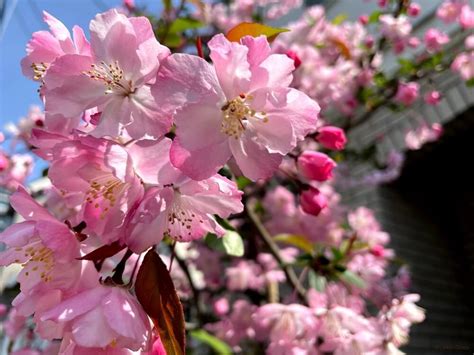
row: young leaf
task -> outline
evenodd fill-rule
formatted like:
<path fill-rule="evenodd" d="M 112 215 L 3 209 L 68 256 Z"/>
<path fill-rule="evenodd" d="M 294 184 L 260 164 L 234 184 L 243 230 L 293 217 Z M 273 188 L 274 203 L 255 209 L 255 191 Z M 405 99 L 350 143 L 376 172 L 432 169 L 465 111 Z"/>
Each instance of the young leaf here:
<path fill-rule="evenodd" d="M 270 42 L 276 38 L 278 34 L 289 31 L 288 29 L 282 28 L 276 28 L 257 23 L 243 22 L 229 30 L 226 36 L 229 41 L 235 42 L 239 42 L 242 37 L 247 36 L 257 37 L 261 35 L 265 35 Z"/>
<path fill-rule="evenodd" d="M 367 286 L 364 280 L 354 273 L 348 270 L 345 270 L 344 272 L 340 274 L 340 279 L 347 283 L 363 289 Z"/>
<path fill-rule="evenodd" d="M 232 350 L 229 345 L 202 329 L 198 329 L 193 331 L 190 333 L 192 337 L 210 346 L 217 354 L 222 355 L 232 355 Z"/>
<path fill-rule="evenodd" d="M 111 244 L 100 247 L 87 254 L 86 255 L 81 257 L 80 260 L 84 260 L 97 261 L 105 259 L 114 255 L 121 251 L 125 248 L 125 245 L 122 245 L 117 241 Z"/>
<path fill-rule="evenodd" d="M 237 232 L 228 230 L 222 238 L 223 245 L 225 250 L 228 255 L 236 256 L 238 257 L 243 256 L 244 252 L 244 244 L 242 238 Z"/>
<path fill-rule="evenodd" d="M 146 255 L 138 272 L 135 284 L 135 292 L 138 300 L 147 314 L 152 320 L 158 332 L 167 354 L 185 355 L 185 327 L 183 309 L 169 273 L 166 266 L 158 255 L 151 249 Z"/>
<path fill-rule="evenodd" d="M 208 246 L 213 249 L 233 256 L 242 256 L 244 253 L 244 246 L 243 241 L 240 235 L 236 231 L 227 230 L 226 234 L 222 237 L 218 237 L 214 234 L 208 233 L 205 238 L 205 241 Z"/>
<path fill-rule="evenodd" d="M 199 21 L 194 19 L 188 18 L 179 18 L 174 21 L 173 22 L 170 27 L 169 32 L 173 33 L 177 33 L 192 29 L 196 29 L 201 27 L 203 26 L 202 22 Z"/>
<path fill-rule="evenodd" d="M 312 270 L 310 270 L 308 275 L 308 279 L 310 287 L 315 289 L 319 292 L 324 292 L 325 289 L 327 284 L 327 281 L 325 277 L 317 274 Z"/>
<path fill-rule="evenodd" d="M 311 253 L 314 251 L 313 246 L 304 236 L 291 234 L 279 234 L 274 237 L 274 241 L 280 242 L 294 246 L 300 249 L 309 253 Z"/>
<path fill-rule="evenodd" d="M 343 23 L 348 17 L 348 14 L 343 13 L 338 15 L 332 20 L 332 23 L 335 25 L 339 25 Z"/>

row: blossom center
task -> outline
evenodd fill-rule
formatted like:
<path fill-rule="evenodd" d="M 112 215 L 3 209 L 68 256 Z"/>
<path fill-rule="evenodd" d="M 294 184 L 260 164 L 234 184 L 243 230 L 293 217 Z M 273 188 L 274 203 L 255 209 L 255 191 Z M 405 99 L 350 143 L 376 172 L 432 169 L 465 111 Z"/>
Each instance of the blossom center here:
<path fill-rule="evenodd" d="M 201 217 L 192 212 L 187 204 L 183 201 L 179 192 L 175 191 L 174 194 L 174 200 L 170 209 L 167 216 L 168 226 L 166 232 L 169 236 L 178 240 L 182 240 L 185 235 L 190 236 L 192 227 L 195 222 L 204 223 Z"/>
<path fill-rule="evenodd" d="M 221 132 L 231 137 L 238 139 L 245 130 L 249 119 L 254 118 L 267 122 L 268 118 L 265 112 L 257 112 L 251 108 L 250 104 L 253 99 L 252 95 L 240 94 L 239 96 L 228 102 L 221 107 L 221 111 L 223 112 L 223 118 L 221 124 Z"/>
<path fill-rule="evenodd" d="M 90 181 L 89 189 L 86 193 L 86 201 L 91 204 L 94 204 L 94 208 L 102 210 L 99 219 L 104 219 L 109 210 L 114 207 L 116 202 L 128 187 L 128 183 L 125 183 L 121 180 L 111 174 L 106 174 Z"/>
<path fill-rule="evenodd" d="M 102 61 L 98 64 L 91 64 L 91 70 L 83 72 L 92 79 L 101 82 L 105 85 L 105 94 L 110 94 L 114 93 L 123 96 L 128 96 L 135 92 L 132 81 L 125 78 L 123 70 L 120 67 L 118 61 L 116 61 L 112 64 L 108 64 Z"/>
<path fill-rule="evenodd" d="M 43 62 L 39 63 L 32 63 L 31 66 L 32 69 L 34 74 L 34 80 L 38 80 L 37 81 L 41 80 L 44 76 L 48 68 L 48 64 Z"/>
<path fill-rule="evenodd" d="M 43 246 L 41 242 L 37 241 L 23 247 L 15 248 L 15 252 L 24 253 L 24 257 L 28 260 L 22 264 L 25 272 L 24 275 L 27 277 L 33 274 L 39 274 L 42 281 L 47 282 L 51 281 L 52 277 L 50 276 L 50 272 L 54 265 L 54 256 L 52 250 Z M 17 258 L 14 262 L 18 263 L 21 261 Z"/>

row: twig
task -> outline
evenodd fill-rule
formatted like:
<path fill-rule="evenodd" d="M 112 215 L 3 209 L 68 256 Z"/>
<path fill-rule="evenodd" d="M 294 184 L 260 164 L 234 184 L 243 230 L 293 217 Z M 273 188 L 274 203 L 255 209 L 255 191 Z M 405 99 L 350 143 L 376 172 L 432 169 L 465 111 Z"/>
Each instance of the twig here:
<path fill-rule="evenodd" d="M 295 272 L 291 266 L 286 263 L 281 255 L 278 247 L 273 240 L 271 235 L 266 229 L 262 223 L 257 215 L 252 208 L 248 202 L 246 205 L 246 211 L 250 219 L 255 226 L 259 233 L 259 234 L 273 256 L 277 261 L 280 267 L 284 271 L 287 280 L 291 285 L 294 289 L 298 296 L 301 301 L 307 304 L 306 294 L 306 290 L 300 282 Z"/>
<path fill-rule="evenodd" d="M 192 300 L 196 309 L 197 315 L 198 320 L 201 325 L 204 319 L 203 315 L 204 313 L 201 307 L 200 298 L 200 291 L 196 287 L 192 278 L 191 274 L 187 265 L 185 261 L 178 256 L 173 248 L 171 251 L 174 258 L 177 262 L 180 267 L 183 271 L 187 279 L 193 295 Z"/>

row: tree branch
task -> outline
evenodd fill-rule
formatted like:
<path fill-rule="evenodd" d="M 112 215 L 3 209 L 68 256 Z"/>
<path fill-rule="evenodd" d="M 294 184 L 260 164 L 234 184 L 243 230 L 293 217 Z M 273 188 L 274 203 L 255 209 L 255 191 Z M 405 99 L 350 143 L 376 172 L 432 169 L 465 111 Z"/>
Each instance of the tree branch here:
<path fill-rule="evenodd" d="M 261 238 L 269 249 L 271 253 L 277 261 L 280 267 L 284 271 L 287 280 L 289 284 L 293 287 L 297 294 L 299 299 L 305 304 L 307 304 L 306 294 L 306 290 L 300 282 L 294 270 L 291 266 L 286 264 L 286 263 L 281 255 L 279 248 L 268 231 L 266 229 L 260 220 L 258 216 L 248 202 L 246 205 L 246 211 L 250 219 L 258 231 Z"/>

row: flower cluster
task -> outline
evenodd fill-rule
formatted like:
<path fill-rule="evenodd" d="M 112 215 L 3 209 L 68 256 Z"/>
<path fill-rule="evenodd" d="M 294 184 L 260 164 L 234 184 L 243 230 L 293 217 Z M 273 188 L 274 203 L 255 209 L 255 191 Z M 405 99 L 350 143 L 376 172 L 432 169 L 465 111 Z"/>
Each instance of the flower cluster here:
<path fill-rule="evenodd" d="M 377 184 L 397 178 L 403 164 L 403 154 L 391 152 L 385 170 L 373 172 L 358 181 L 346 179 L 351 169 L 341 160 L 348 157 L 345 129 L 351 129 L 360 110 L 369 112 L 384 104 L 401 111 L 423 97 L 427 104 L 438 105 L 443 97 L 433 84 L 428 90 L 419 84 L 420 76 L 451 67 L 467 81 L 474 77 L 473 38 L 467 37 L 464 50 L 448 59 L 444 50 L 451 38 L 440 29 L 429 28 L 420 39 L 412 34 L 412 20 L 422 11 L 419 5 L 405 1 L 397 8 L 394 1 L 378 1 L 381 9 L 354 22 L 328 19 L 322 6 L 308 7 L 299 20 L 289 25 L 289 31 L 248 22 L 279 19 L 303 3 L 299 1 L 237 1 L 222 3 L 198 3 L 192 7 L 167 5 L 161 20 L 150 16 L 131 1 L 124 1 L 124 7 L 99 14 L 90 22 L 89 35 L 77 25 L 70 30 L 49 13 L 43 15 L 49 30 L 34 32 L 21 65 L 24 75 L 37 82 L 44 109 L 35 107 L 0 140 L 31 151 L 48 164 L 39 200 L 23 186 L 34 165 L 30 155 L 11 148 L 0 151 L 0 185 L 11 192 L 10 203 L 20 219 L 0 234 L 0 264 L 16 276 L 20 289 L 9 310 L 0 307 L 0 317 L 7 314 L 2 326 L 11 350 L 47 354 L 185 354 L 185 326 L 190 347 L 209 345 L 217 352 L 265 352 L 269 354 L 398 354 L 407 341 L 411 325 L 424 321 L 424 310 L 416 305 L 420 296 L 411 293 L 408 268 L 395 263 L 395 252 L 389 248 L 389 236 L 365 206 L 348 211 L 335 187 L 344 185 Z M 473 13 L 466 1 L 448 0 L 436 12 L 444 22 L 457 21 L 464 30 L 473 28 Z M 406 135 L 406 147 L 416 149 L 440 136 L 443 127 L 424 124 Z M 397 56 L 423 45 L 412 59 L 399 58 L 400 67 L 392 78 L 381 65 L 385 49 Z M 196 42 L 198 56 L 185 46 L 186 38 Z M 205 24 L 213 25 L 209 36 L 195 30 Z"/>

